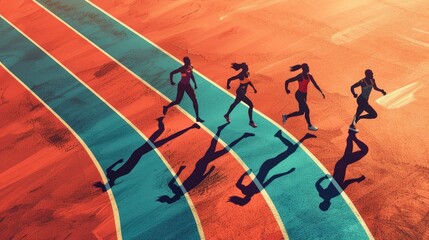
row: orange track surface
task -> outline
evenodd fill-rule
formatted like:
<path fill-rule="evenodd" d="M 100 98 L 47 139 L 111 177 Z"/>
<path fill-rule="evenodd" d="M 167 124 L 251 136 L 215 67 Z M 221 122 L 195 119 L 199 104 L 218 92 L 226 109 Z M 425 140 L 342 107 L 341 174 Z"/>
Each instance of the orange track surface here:
<path fill-rule="evenodd" d="M 168 103 L 138 80 L 76 34 L 30 0 L 19 5 L 19 11 L 13 7 L 7 7 L 3 12 L 4 16 L 61 62 L 119 111 L 142 131 L 148 138 L 157 128 L 156 118 L 161 116 L 162 106 Z M 255 195 L 251 202 L 244 207 L 238 208 L 233 204 L 227 202 L 229 196 L 240 194 L 239 190 L 235 187 L 235 182 L 243 174 L 244 170 L 231 154 L 226 154 L 209 165 L 217 168 L 199 185 L 193 189 L 189 193 L 202 223 L 205 236 L 210 239 L 214 236 L 224 238 L 230 238 L 240 232 L 240 237 L 247 239 L 265 238 L 274 239 L 282 238 L 281 232 L 271 212 L 261 194 Z M 202 130 L 194 129 L 184 135 L 158 148 L 176 172 L 181 165 L 187 166 L 180 176 L 182 182 L 189 176 L 198 160 L 202 157 L 210 144 L 211 136 Z M 182 114 L 176 109 L 171 109 L 164 121 L 166 129 L 158 140 L 162 139 L 193 124 L 191 120 Z M 219 143 L 216 150 L 222 149 Z M 86 187 L 90 188 L 91 180 Z M 168 81 L 167 77 L 161 80 Z M 166 191 L 167 196 L 172 194 Z M 145 161 L 143 156 L 141 161 Z"/>
<path fill-rule="evenodd" d="M 305 145 L 332 173 L 335 164 L 343 154 L 347 130 L 357 106 L 349 90 L 352 84 L 364 77 L 364 69 L 371 68 L 374 72 L 378 85 L 389 93 L 413 82 L 421 82 L 422 88 L 415 93 L 415 101 L 400 109 L 386 109 L 374 102 L 381 94 L 374 91 L 369 103 L 377 110 L 379 117 L 374 120 L 362 120 L 357 126 L 361 131 L 358 137 L 369 146 L 369 154 L 348 168 L 347 177 L 366 176 L 366 180 L 359 184 L 352 184 L 346 191 L 366 222 L 376 239 L 411 239 L 428 238 L 429 178 L 429 139 L 426 132 L 429 127 L 428 92 L 429 66 L 427 60 L 429 53 L 429 26 L 429 5 L 426 0 L 408 1 L 323 1 L 256 1 L 140 1 L 136 0 L 118 1 L 95 0 L 91 1 L 181 60 L 184 55 L 189 55 L 195 68 L 222 86 L 226 86 L 226 79 L 236 73 L 229 67 L 231 62 L 248 62 L 258 94 L 250 94 L 255 107 L 281 124 L 281 114 L 296 111 L 297 104 L 293 94 L 287 96 L 284 91 L 284 80 L 297 74 L 289 72 L 288 67 L 307 61 L 314 77 L 326 94 L 326 100 L 310 85 L 308 98 L 312 120 L 320 129 L 317 133 L 318 140 Z M 286 128 L 295 136 L 302 136 L 306 131 L 304 117 L 287 120 Z M 297 87 L 296 83 L 289 86 L 293 93 Z"/>
<path fill-rule="evenodd" d="M 0 230 L 2 239 L 51 239 L 55 237 L 62 239 L 93 239 L 97 238 L 112 239 L 116 236 L 112 210 L 108 196 L 102 195 L 89 184 L 93 182 L 100 181 L 101 177 L 88 154 L 71 132 L 46 108 L 29 92 L 4 69 L 0 67 L 1 88 L 5 89 L 0 102 L 0 133 L 0 194 L 2 198 L 0 209 Z"/>

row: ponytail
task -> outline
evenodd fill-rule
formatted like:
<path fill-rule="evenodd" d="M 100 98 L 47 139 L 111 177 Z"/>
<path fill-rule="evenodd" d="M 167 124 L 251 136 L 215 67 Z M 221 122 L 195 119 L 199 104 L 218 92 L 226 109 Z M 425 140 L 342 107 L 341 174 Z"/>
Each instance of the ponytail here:
<path fill-rule="evenodd" d="M 309 71 L 309 67 L 307 63 L 302 63 L 304 64 L 292 66 L 290 67 L 290 71 L 296 71 L 300 69 L 303 69 L 304 72 L 308 72 Z"/>
<path fill-rule="evenodd" d="M 296 71 L 302 68 L 302 65 L 298 64 L 299 65 L 295 65 L 290 67 L 290 71 Z"/>
<path fill-rule="evenodd" d="M 232 68 L 237 71 L 241 69 L 244 70 L 246 67 L 247 69 L 247 64 L 243 62 L 244 63 L 238 64 L 240 63 L 233 63 L 231 64 L 231 68 Z"/>

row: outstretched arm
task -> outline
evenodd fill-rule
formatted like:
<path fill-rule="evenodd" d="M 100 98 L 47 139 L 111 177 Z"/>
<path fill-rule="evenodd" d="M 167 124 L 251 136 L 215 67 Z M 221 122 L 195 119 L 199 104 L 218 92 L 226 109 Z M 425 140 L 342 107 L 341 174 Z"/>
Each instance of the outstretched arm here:
<path fill-rule="evenodd" d="M 195 87 L 193 88 L 197 89 L 197 85 L 193 74 L 191 74 L 191 78 L 193 82 Z"/>
<path fill-rule="evenodd" d="M 375 90 L 380 92 L 384 95 L 386 95 L 386 92 L 382 89 L 378 88 L 376 84 L 375 79 L 371 79 L 373 80 L 373 86 Z"/>
<path fill-rule="evenodd" d="M 180 72 L 181 68 L 179 68 L 175 70 L 170 73 L 170 81 L 171 85 L 175 85 L 175 83 L 173 81 L 173 75 Z"/>
<path fill-rule="evenodd" d="M 324 94 L 316 82 L 312 75 L 309 75 L 311 81 L 317 90 L 320 91 L 323 97 L 324 99 L 325 97 L 325 95 Z"/>
<path fill-rule="evenodd" d="M 351 86 L 351 91 L 354 97 L 357 98 L 358 95 L 356 94 L 354 90 L 355 88 L 360 86 L 361 85 L 361 81 L 359 81 L 357 82 Z"/>
<path fill-rule="evenodd" d="M 254 89 L 254 93 L 257 93 L 257 91 L 253 84 L 251 83 L 253 82 L 249 82 L 249 85 Z"/>
<path fill-rule="evenodd" d="M 234 76 L 228 79 L 227 82 L 227 89 L 230 89 L 230 82 L 234 80 L 239 79 L 238 75 L 236 76 Z"/>
<path fill-rule="evenodd" d="M 285 90 L 288 95 L 290 92 L 290 90 L 288 88 L 289 83 L 296 81 L 298 81 L 298 78 L 297 77 L 293 77 L 285 81 Z"/>

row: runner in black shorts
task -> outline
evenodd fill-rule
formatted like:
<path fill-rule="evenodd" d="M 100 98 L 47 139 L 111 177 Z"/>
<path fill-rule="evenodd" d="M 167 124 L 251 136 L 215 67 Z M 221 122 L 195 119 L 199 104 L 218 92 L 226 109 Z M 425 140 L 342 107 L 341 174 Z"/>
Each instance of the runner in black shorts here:
<path fill-rule="evenodd" d="M 192 71 L 193 71 L 193 67 L 189 58 L 185 56 L 183 60 L 185 65 L 175 70 L 170 73 L 170 81 L 171 85 L 176 85 L 173 81 L 173 75 L 180 72 L 181 74 L 181 79 L 178 85 L 177 92 L 176 100 L 175 100 L 168 105 L 163 107 L 163 114 L 165 115 L 169 108 L 180 103 L 182 99 L 185 91 L 193 102 L 193 106 L 196 114 L 196 122 L 205 122 L 199 117 L 198 104 L 194 90 L 190 83 L 191 78 L 197 90 L 197 85 L 194 77 Z"/>
<path fill-rule="evenodd" d="M 368 102 L 371 91 L 373 89 L 380 92 L 384 95 L 387 93 L 382 89 L 378 88 L 373 77 L 373 73 L 369 68 L 365 72 L 365 78 L 359 81 L 351 86 L 351 91 L 353 95 L 357 100 L 358 105 L 356 113 L 353 118 L 352 124 L 350 125 L 349 130 L 356 132 L 359 132 L 355 126 L 357 122 L 361 119 L 373 119 L 377 117 L 377 112 L 370 106 Z M 361 94 L 358 96 L 354 91 L 355 88 L 360 86 L 362 89 Z M 364 110 L 368 113 L 362 116 L 361 116 Z"/>
<path fill-rule="evenodd" d="M 255 128 L 258 126 L 253 122 L 252 114 L 253 112 L 253 104 L 250 99 L 246 96 L 247 89 L 249 84 L 254 90 L 254 93 L 258 93 L 256 89 L 253 85 L 250 80 L 250 74 L 248 71 L 248 67 L 246 63 L 242 63 L 240 64 L 236 63 L 232 63 L 231 69 L 232 68 L 237 71 L 241 69 L 241 71 L 239 74 L 228 79 L 227 84 L 227 89 L 230 89 L 230 82 L 234 80 L 239 79 L 240 80 L 240 84 L 236 91 L 236 97 L 234 101 L 227 112 L 224 116 L 227 122 L 229 123 L 230 121 L 229 115 L 236 106 L 236 105 L 242 101 L 246 103 L 249 107 L 248 111 L 249 119 L 249 125 Z"/>
<path fill-rule="evenodd" d="M 320 91 L 324 99 L 325 96 L 320 88 L 317 84 L 313 77 L 309 72 L 309 67 L 305 62 L 301 65 L 296 65 L 291 67 L 290 71 L 296 71 L 302 68 L 302 73 L 296 76 L 285 81 L 285 89 L 287 94 L 291 93 L 288 87 L 289 83 L 296 81 L 299 83 L 299 87 L 295 95 L 299 105 L 299 110 L 295 112 L 288 114 L 282 114 L 282 123 L 284 124 L 288 118 L 303 115 L 304 113 L 309 130 L 316 131 L 319 129 L 311 123 L 310 118 L 310 110 L 306 102 L 307 100 L 307 91 L 308 83 L 311 81 L 316 88 L 316 89 Z"/>

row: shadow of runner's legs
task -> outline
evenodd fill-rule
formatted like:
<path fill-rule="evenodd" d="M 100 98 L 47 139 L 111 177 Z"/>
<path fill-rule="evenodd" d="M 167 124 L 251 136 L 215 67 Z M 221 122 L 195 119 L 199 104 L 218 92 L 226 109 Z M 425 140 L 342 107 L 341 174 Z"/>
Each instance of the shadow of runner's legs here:
<path fill-rule="evenodd" d="M 237 144 L 245 138 L 250 137 L 255 135 L 251 133 L 244 133 L 242 136 L 235 140 L 229 145 L 220 150 L 215 151 L 221 131 L 230 123 L 226 123 L 218 127 L 218 130 L 215 135 L 212 139 L 208 148 L 206 152 L 203 157 L 196 162 L 195 167 L 189 177 L 183 181 L 183 186 L 185 189 L 185 191 L 190 191 L 196 187 L 214 171 L 215 166 L 211 166 L 209 170 L 207 170 L 209 164 L 229 152 L 228 148 L 229 149 Z M 181 188 L 177 185 L 176 178 L 173 178 L 169 183 L 169 187 L 174 195 L 170 197 L 166 195 L 160 196 L 157 201 L 170 204 L 180 199 L 180 198 L 184 193 Z"/>
<path fill-rule="evenodd" d="M 331 199 L 339 195 L 351 184 L 356 182 L 359 183 L 364 180 L 365 180 L 365 176 L 363 175 L 357 178 L 345 180 L 346 170 L 349 165 L 358 161 L 364 157 L 368 152 L 369 149 L 367 145 L 361 141 L 356 137 L 356 132 L 349 130 L 349 134 L 346 141 L 346 146 L 343 157 L 336 163 L 332 177 L 333 177 L 328 186 L 324 189 L 321 185 L 324 180 L 329 180 L 329 176 L 327 175 L 320 178 L 315 184 L 316 189 L 319 193 L 319 196 L 324 200 L 319 204 L 319 208 L 323 211 L 327 211 L 331 204 Z M 353 152 L 353 141 L 359 147 L 358 151 Z"/>
<path fill-rule="evenodd" d="M 300 144 L 307 139 L 312 138 L 316 138 L 316 136 L 308 133 L 296 143 L 294 144 L 283 136 L 281 130 L 280 130 L 273 135 L 278 138 L 283 143 L 287 146 L 287 150 L 279 154 L 275 157 L 267 160 L 262 164 L 254 180 L 250 182 L 247 186 L 243 184 L 244 177 L 251 172 L 246 172 L 237 180 L 236 186 L 242 193 L 244 197 L 235 196 L 231 196 L 228 201 L 240 206 L 244 206 L 251 200 L 252 196 L 262 191 L 254 181 L 258 181 L 261 187 L 264 188 L 271 184 L 274 180 L 291 173 L 295 171 L 295 168 L 291 168 L 291 169 L 285 172 L 273 175 L 267 181 L 266 178 L 270 171 L 283 161 L 293 154 L 297 149 Z"/>
<path fill-rule="evenodd" d="M 158 124 L 158 128 L 149 138 L 145 143 L 134 151 L 126 162 L 116 170 L 112 169 L 117 165 L 123 162 L 123 158 L 119 160 L 110 166 L 106 170 L 106 175 L 108 179 L 108 183 L 104 184 L 100 182 L 95 183 L 94 186 L 101 189 L 105 191 L 114 186 L 116 179 L 128 174 L 131 172 L 141 159 L 143 155 L 153 150 L 151 143 L 157 148 L 174 139 L 182 135 L 188 131 L 194 128 L 198 129 L 201 127 L 197 124 L 194 124 L 189 127 L 179 131 L 163 139 L 156 141 L 164 131 L 165 129 L 163 122 L 164 117 L 157 118 Z"/>

